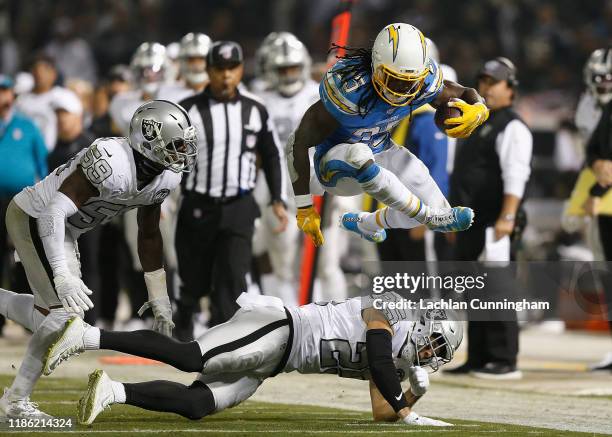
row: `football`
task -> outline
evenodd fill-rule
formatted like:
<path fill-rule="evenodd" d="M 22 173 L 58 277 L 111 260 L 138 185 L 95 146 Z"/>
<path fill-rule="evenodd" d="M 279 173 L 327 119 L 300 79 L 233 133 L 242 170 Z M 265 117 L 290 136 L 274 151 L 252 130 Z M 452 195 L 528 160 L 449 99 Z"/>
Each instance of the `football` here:
<path fill-rule="evenodd" d="M 462 112 L 457 108 L 448 106 L 447 103 L 438 108 L 435 113 L 435 122 L 437 126 L 441 131 L 445 131 L 445 130 L 450 127 L 445 125 L 445 120 L 452 118 L 458 117 L 462 115 Z"/>

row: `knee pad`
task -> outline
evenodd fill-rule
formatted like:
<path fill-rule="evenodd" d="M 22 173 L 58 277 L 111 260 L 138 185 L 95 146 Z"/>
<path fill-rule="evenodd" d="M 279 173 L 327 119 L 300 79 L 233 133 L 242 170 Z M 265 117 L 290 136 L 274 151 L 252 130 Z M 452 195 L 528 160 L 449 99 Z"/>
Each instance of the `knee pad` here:
<path fill-rule="evenodd" d="M 358 169 L 364 166 L 369 160 L 374 160 L 374 156 L 372 150 L 367 145 L 360 143 L 350 144 L 346 151 L 345 157 L 345 161 L 350 165 Z"/>

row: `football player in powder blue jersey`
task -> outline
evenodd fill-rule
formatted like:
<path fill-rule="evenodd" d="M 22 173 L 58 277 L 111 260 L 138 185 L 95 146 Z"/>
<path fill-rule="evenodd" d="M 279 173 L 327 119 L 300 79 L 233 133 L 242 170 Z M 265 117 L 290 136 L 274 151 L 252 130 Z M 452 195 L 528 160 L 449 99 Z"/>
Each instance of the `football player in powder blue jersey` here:
<path fill-rule="evenodd" d="M 315 245 L 320 246 L 324 240 L 320 228 L 320 217 L 312 205 L 312 193 L 321 194 L 321 188 L 334 195 L 351 196 L 365 193 L 388 206 L 375 212 L 345 213 L 341 219 L 341 226 L 373 242 L 382 242 L 386 237 L 385 228 L 410 228 L 423 224 L 436 231 L 453 232 L 465 230 L 472 224 L 474 213 L 470 208 L 450 206 L 423 163 L 405 148 L 397 145 L 390 139 L 393 128 L 416 109 L 428 103 L 437 108 L 447 105 L 458 109 L 461 115 L 445 119 L 447 135 L 456 138 L 466 138 L 488 118 L 488 110 L 483 99 L 475 90 L 444 79 L 437 63 L 429 56 L 424 35 L 416 27 L 403 23 L 394 23 L 385 27 L 377 36 L 372 49 L 351 49 L 329 70 L 321 81 L 319 91 L 321 99 L 309 108 L 296 131 L 287 143 L 287 160 L 298 208 L 297 219 L 299 228 L 312 237 Z M 308 150 L 315 146 L 314 167 L 316 179 L 310 175 Z"/>

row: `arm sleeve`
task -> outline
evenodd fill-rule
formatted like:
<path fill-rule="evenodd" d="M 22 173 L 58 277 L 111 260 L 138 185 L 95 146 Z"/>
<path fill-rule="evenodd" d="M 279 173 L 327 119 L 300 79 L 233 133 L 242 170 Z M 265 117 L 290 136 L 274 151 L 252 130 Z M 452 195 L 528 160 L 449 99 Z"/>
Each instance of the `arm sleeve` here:
<path fill-rule="evenodd" d="M 65 225 L 66 219 L 78 211 L 76 206 L 71 199 L 61 192 L 58 191 L 47 206 L 41 213 L 37 221 L 37 227 L 43 246 L 46 257 L 53 271 L 54 276 L 69 271 L 64 251 Z"/>
<path fill-rule="evenodd" d="M 262 165 L 266 179 L 269 188 L 272 201 L 285 200 L 286 196 L 283 195 L 285 185 L 284 180 L 285 175 L 281 166 L 281 159 L 284 155 L 274 129 L 273 123 L 266 110 L 262 108 L 261 112 L 262 120 L 262 129 L 259 135 L 259 140 L 257 143 L 257 148 L 262 160 Z"/>
<path fill-rule="evenodd" d="M 410 130 L 407 144 L 416 145 L 418 151 L 417 156 L 427 167 L 432 177 L 445 196 L 448 196 L 449 184 L 449 176 L 446 170 L 448 153 L 448 137 L 437 128 L 434 121 L 434 113 L 425 113 L 417 116 L 413 119 Z"/>
<path fill-rule="evenodd" d="M 504 185 L 504 194 L 509 194 L 522 198 L 524 193 L 525 187 L 531 172 L 531 164 L 533 140 L 532 135 L 526 125 L 519 120 L 512 120 L 506 127 L 497 137 L 496 142 L 496 150 L 499 157 L 502 174 L 502 178 Z"/>
<path fill-rule="evenodd" d="M 408 404 L 402 389 L 393 360 L 392 353 L 392 337 L 390 332 L 385 329 L 371 329 L 366 332 L 366 348 L 370 373 L 372 380 L 384 398 L 396 412 L 408 406 Z"/>

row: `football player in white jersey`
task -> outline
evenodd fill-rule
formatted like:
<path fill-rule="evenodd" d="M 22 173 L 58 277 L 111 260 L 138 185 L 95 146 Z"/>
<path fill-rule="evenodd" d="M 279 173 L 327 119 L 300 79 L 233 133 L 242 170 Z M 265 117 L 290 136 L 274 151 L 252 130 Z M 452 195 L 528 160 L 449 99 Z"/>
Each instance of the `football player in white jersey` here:
<path fill-rule="evenodd" d="M 144 103 L 157 98 L 157 94 L 161 85 L 166 79 L 168 63 L 165 46 L 155 42 L 145 42 L 140 45 L 135 52 L 131 60 L 130 65 L 135 83 L 135 89 L 118 94 L 111 100 L 109 108 L 109 113 L 113 122 L 117 129 L 122 135 L 127 136 L 129 132 L 130 122 L 137 108 Z"/>
<path fill-rule="evenodd" d="M 77 154 L 37 184 L 24 189 L 13 198 L 7 210 L 7 229 L 26 272 L 33 295 L 23 295 L 0 289 L 0 313 L 33 333 L 22 364 L 12 385 L 0 399 L 0 422 L 17 418 L 41 419 L 49 417 L 28 400 L 41 373 L 44 354 L 66 322 L 76 315 L 81 318 L 93 305 L 89 297 L 93 293 L 81 279 L 77 242 L 81 234 L 127 210 L 138 208 L 138 247 L 149 297 L 139 314 L 151 307 L 155 318 L 154 330 L 170 336 L 173 324 L 162 259 L 163 247 L 159 226 L 160 206 L 164 199 L 180 182 L 182 173 L 191 169 L 197 154 L 195 131 L 187 114 L 180 106 L 166 101 L 153 101 L 139 107 L 132 119 L 129 137 L 101 138 Z"/>
<path fill-rule="evenodd" d="M 178 102 L 195 94 L 202 92 L 208 83 L 208 75 L 206 71 L 206 58 L 212 42 L 208 36 L 202 33 L 188 33 L 181 39 L 178 53 L 179 69 L 179 78 L 182 80 L 177 83 L 162 85 L 157 93 L 157 98 L 174 102 Z"/>
<path fill-rule="evenodd" d="M 319 85 L 310 78 L 311 59 L 307 49 L 301 41 L 289 32 L 274 32 L 266 37 L 258 52 L 261 59 L 260 79 L 267 84 L 265 90 L 255 90 L 256 94 L 263 100 L 273 121 L 281 144 L 287 144 L 290 135 L 297 127 L 307 109 L 319 99 Z M 265 178 L 259 175 L 254 193 L 263 214 L 253 237 L 253 249 L 256 257 L 268 252 L 272 274 L 262 272 L 261 283 L 264 293 L 279 297 L 288 305 L 297 305 L 296 287 L 294 271 L 297 251 L 299 247 L 299 232 L 295 218 L 297 210 L 293 201 L 293 194 L 285 196 L 288 200 L 288 208 L 294 212 L 288 216 L 291 223 L 283 233 L 277 232 L 278 222 L 275 218 L 270 205 L 270 196 Z M 336 292 L 334 296 L 325 296 L 324 299 L 330 298 L 339 299 L 346 297 L 346 289 L 344 277 L 340 265 L 339 245 L 329 245 L 324 247 L 319 262 L 319 277 L 324 280 L 320 288 L 324 290 L 332 290 Z M 326 232 L 337 234 L 337 239 L 345 236 L 334 223 Z M 287 176 L 286 192 L 294 193 Z"/>
<path fill-rule="evenodd" d="M 411 313 L 400 310 L 378 309 L 384 301 L 398 301 L 399 295 L 392 293 L 381 295 L 378 307 L 372 297 L 354 298 L 341 302 L 314 303 L 299 307 L 285 307 L 277 297 L 242 294 L 237 300 L 240 308 L 228 322 L 211 328 L 196 341 L 180 342 L 151 331 L 111 332 L 88 325 L 77 317 L 69 321 L 56 342 L 48 351 L 44 366 L 46 375 L 71 356 L 87 350 L 109 349 L 162 361 L 182 371 L 200 373 L 195 382 L 189 386 L 167 381 L 160 381 L 126 384 L 111 380 L 105 372 L 98 370 L 91 374 L 87 391 L 78 406 L 78 421 L 89 425 L 110 404 L 125 403 L 149 410 L 171 412 L 195 420 L 237 405 L 251 396 L 265 379 L 281 372 L 328 373 L 344 377 L 368 380 L 374 420 L 381 421 L 401 420 L 410 425 L 447 426 L 451 424 L 420 416 L 411 409 L 414 404 L 427 390 L 429 385 L 428 368 L 435 370 L 452 359 L 463 338 L 462 326 L 451 313 L 439 310 L 421 310 Z M 409 379 L 410 388 L 404 392 L 400 382 Z"/>

